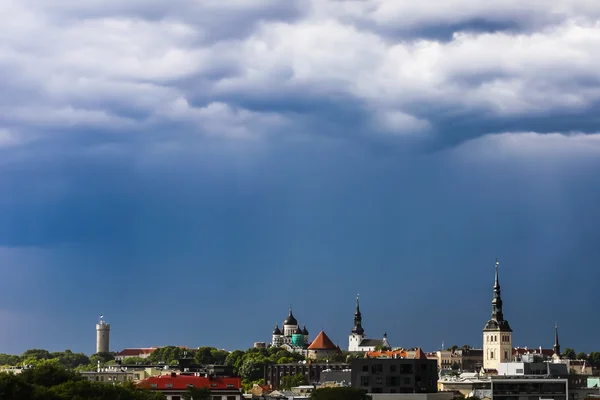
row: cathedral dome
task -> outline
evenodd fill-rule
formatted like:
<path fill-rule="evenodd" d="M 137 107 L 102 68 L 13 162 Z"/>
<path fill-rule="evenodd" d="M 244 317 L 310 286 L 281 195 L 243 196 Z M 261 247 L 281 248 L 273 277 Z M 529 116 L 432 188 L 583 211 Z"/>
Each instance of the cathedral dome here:
<path fill-rule="evenodd" d="M 287 318 L 285 319 L 284 324 L 285 325 L 289 326 L 290 325 L 298 325 L 298 322 L 292 313 L 292 311 L 290 308 L 290 312 Z"/>
<path fill-rule="evenodd" d="M 282 333 L 277 324 L 273 332 L 273 335 L 281 335 Z"/>
<path fill-rule="evenodd" d="M 303 331 L 300 328 L 298 324 L 296 331 L 293 333 L 299 335 L 303 335 Z"/>
<path fill-rule="evenodd" d="M 306 327 L 306 325 L 304 325 L 304 327 L 302 331 L 302 334 L 307 336 L 308 334 L 309 336 L 309 333 Z"/>

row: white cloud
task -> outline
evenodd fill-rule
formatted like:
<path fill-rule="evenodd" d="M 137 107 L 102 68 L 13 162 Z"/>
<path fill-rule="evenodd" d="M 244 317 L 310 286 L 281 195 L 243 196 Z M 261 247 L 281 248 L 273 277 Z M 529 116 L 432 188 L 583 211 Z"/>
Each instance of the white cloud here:
<path fill-rule="evenodd" d="M 600 100 L 600 55 L 594 50 L 600 46 L 600 6 L 585 0 L 546 2 L 539 0 L 523 4 L 514 0 L 491 4 L 468 0 L 425 3 L 402 1 L 340 1 L 312 0 L 304 14 L 299 14 L 296 1 L 283 6 L 271 0 L 194 2 L 179 0 L 174 3 L 98 1 L 89 2 L 24 0 L 3 2 L 0 11 L 0 65 L 4 76 L 0 81 L 2 112 L 24 128 L 80 124 L 94 126 L 129 127 L 154 123 L 186 123 L 201 120 L 209 132 L 223 132 L 224 136 L 238 137 L 279 128 L 290 118 L 277 115 L 277 102 L 312 101 L 351 102 L 363 108 L 375 130 L 401 133 L 445 130 L 434 126 L 440 112 L 466 118 L 476 115 L 499 119 L 552 115 L 563 112 L 583 112 Z M 523 27 L 517 30 L 481 33 L 457 32 L 449 42 L 417 36 L 419 29 L 438 24 L 459 24 L 478 19 L 513 22 Z M 213 27 L 202 22 L 211 19 L 230 19 L 253 29 L 216 38 Z M 379 29 L 395 25 L 418 32 L 403 39 L 389 36 Z M 192 107 L 186 99 L 202 99 L 203 107 Z M 251 111 L 257 100 L 262 104 L 259 111 Z M 523 15 L 536 16 L 529 25 Z"/>
<path fill-rule="evenodd" d="M 7 129 L 4 128 L 0 128 L 0 148 L 13 146 L 18 144 L 21 142 L 20 141 L 17 135 Z"/>
<path fill-rule="evenodd" d="M 250 138 L 257 137 L 270 132 L 274 129 L 283 127 L 286 123 L 286 119 L 278 115 L 274 114 L 252 112 L 244 109 L 239 109 L 224 103 L 216 102 L 211 103 L 203 107 L 192 107 L 185 98 L 180 97 L 159 110 L 157 116 L 163 116 L 174 121 L 184 122 L 195 125 L 198 131 L 215 135 L 222 136 L 240 138 Z"/>
<path fill-rule="evenodd" d="M 586 158 L 596 160 L 600 159 L 600 133 L 589 134 L 573 133 L 569 134 L 557 133 L 542 134 L 534 132 L 507 132 L 502 134 L 486 135 L 466 142 L 454 149 L 450 150 L 450 154 L 456 157 L 456 161 L 467 162 L 494 162 L 499 161 L 504 162 L 509 158 L 524 160 L 532 164 L 539 163 L 542 159 L 558 166 L 558 162 L 565 160 L 572 160 L 576 163 Z"/>
<path fill-rule="evenodd" d="M 429 122 L 418 118 L 409 114 L 399 111 L 377 111 L 374 121 L 377 127 L 384 131 L 397 134 L 403 134 L 424 133 L 430 130 L 431 126 Z"/>

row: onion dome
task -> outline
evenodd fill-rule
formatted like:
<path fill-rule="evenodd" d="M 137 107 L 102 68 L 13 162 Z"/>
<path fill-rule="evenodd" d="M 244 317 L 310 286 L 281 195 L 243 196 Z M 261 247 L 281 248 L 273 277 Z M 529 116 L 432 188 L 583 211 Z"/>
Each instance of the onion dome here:
<path fill-rule="evenodd" d="M 300 328 L 298 324 L 296 331 L 293 333 L 299 335 L 303 335 L 303 331 Z"/>
<path fill-rule="evenodd" d="M 282 333 L 278 326 L 278 324 L 276 324 L 276 326 L 273 332 L 273 335 L 281 335 Z"/>
<path fill-rule="evenodd" d="M 290 309 L 290 311 L 288 317 L 285 319 L 284 324 L 285 326 L 294 325 L 298 325 L 298 321 L 296 319 L 293 315 L 291 306 Z"/>
<path fill-rule="evenodd" d="M 307 329 L 305 324 L 302 331 L 302 333 L 303 335 L 308 336 L 309 334 L 308 330 Z"/>

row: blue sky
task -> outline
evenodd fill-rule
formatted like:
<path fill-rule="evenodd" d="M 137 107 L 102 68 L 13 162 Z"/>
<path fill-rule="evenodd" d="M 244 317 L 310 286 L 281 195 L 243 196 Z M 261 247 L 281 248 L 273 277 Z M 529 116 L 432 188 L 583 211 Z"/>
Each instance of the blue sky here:
<path fill-rule="evenodd" d="M 495 257 L 500 257 L 505 316 L 513 326 L 515 346 L 552 346 L 554 321 L 559 323 L 562 346 L 593 352 L 600 329 L 597 319 L 600 204 L 599 64 L 600 6 L 585 0 L 507 1 L 489 4 L 468 0 L 418 2 L 305 0 L 135 1 L 5 0 L 0 13 L 0 247 L 0 352 L 19 353 L 29 348 L 93 352 L 97 316 L 103 312 L 112 326 L 112 348 L 161 345 L 213 346 L 230 349 L 250 347 L 254 341 L 269 341 L 272 326 L 286 317 L 289 302 L 314 337 L 323 328 L 334 341 L 346 348 L 356 293 L 360 293 L 366 335 L 379 338 L 386 331 L 392 345 L 437 350 L 443 343 L 481 345 L 481 330 L 490 315 Z"/>

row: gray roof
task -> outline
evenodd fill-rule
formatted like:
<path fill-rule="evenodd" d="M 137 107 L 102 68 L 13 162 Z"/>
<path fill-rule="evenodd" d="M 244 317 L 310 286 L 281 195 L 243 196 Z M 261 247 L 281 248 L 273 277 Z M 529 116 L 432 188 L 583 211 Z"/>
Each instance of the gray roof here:
<path fill-rule="evenodd" d="M 365 347 L 372 347 L 383 346 L 387 345 L 387 341 L 384 340 L 386 339 L 363 339 L 360 343 L 359 347 L 360 346 Z"/>

